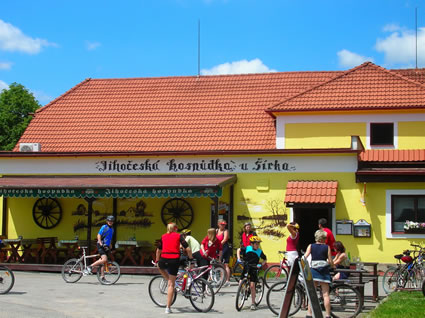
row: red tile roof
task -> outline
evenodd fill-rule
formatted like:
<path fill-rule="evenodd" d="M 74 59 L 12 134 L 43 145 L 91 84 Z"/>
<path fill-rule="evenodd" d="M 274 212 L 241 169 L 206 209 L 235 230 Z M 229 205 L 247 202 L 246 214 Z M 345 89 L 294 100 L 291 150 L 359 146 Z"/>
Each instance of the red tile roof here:
<path fill-rule="evenodd" d="M 307 181 L 296 180 L 292 181 L 288 181 L 286 191 L 285 199 L 285 203 L 312 203 L 333 204 L 336 202 L 336 198 L 338 183 L 337 181 Z"/>
<path fill-rule="evenodd" d="M 294 95 L 333 77 L 340 72 L 289 72 L 247 75 L 173 77 L 153 78 L 103 79 L 89 79 L 79 84 L 66 93 L 38 111 L 19 142 L 40 143 L 43 152 L 83 152 L 162 151 L 268 150 L 275 149 L 275 134 L 274 119 L 264 111 L 268 106 L 286 97 Z"/>
<path fill-rule="evenodd" d="M 371 150 L 367 150 L 363 151 L 360 155 L 360 161 L 371 162 L 408 162 L 421 161 L 425 161 L 425 149 L 407 150 L 388 150 L 380 149 L 378 150 L 375 149 Z"/>
<path fill-rule="evenodd" d="M 269 106 L 287 100 L 277 108 L 301 110 L 324 110 L 339 107 L 365 108 L 423 106 L 425 102 L 424 88 L 419 84 L 397 73 L 383 69 L 372 64 L 366 64 L 348 72 L 294 72 L 215 76 L 112 79 L 87 79 L 39 110 L 20 139 L 19 143 L 41 143 L 42 152 L 141 152 L 270 150 L 275 149 L 275 121 L 265 111 Z M 425 78 L 417 73 L 409 71 L 404 75 Z M 290 104 L 293 99 L 297 104 Z"/>
<path fill-rule="evenodd" d="M 367 62 L 363 64 L 299 94 L 284 100 L 269 108 L 269 111 L 276 112 L 313 111 L 354 110 L 404 109 L 419 108 L 425 109 L 425 86 L 421 83 L 415 81 L 399 73 L 387 70 L 372 63 Z M 407 71 L 404 75 L 409 75 Z M 416 75 L 412 73 L 411 76 Z"/>

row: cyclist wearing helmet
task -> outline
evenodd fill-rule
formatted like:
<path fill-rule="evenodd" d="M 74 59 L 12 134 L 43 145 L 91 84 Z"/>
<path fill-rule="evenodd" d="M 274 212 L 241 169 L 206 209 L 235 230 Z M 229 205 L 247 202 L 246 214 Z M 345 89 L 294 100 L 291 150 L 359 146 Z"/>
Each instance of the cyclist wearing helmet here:
<path fill-rule="evenodd" d="M 255 299 L 256 295 L 255 284 L 258 280 L 257 271 L 257 266 L 260 262 L 260 258 L 264 260 L 261 264 L 265 266 L 267 257 L 259 247 L 261 240 L 261 238 L 255 235 L 250 237 L 250 245 L 245 248 L 244 260 L 245 266 L 244 265 L 243 275 L 248 271 L 251 279 L 250 281 L 251 297 L 252 301 L 251 310 L 256 310 Z"/>
<path fill-rule="evenodd" d="M 106 217 L 106 224 L 102 226 L 97 235 L 97 246 L 98 252 L 102 257 L 87 268 L 89 273 L 91 273 L 94 266 L 98 266 L 106 263 L 108 259 L 107 254 L 112 248 L 112 237 L 114 232 L 113 225 L 115 217 L 111 215 Z M 104 268 L 105 267 L 101 266 L 101 277 L 102 281 L 106 281 L 104 274 Z"/>
<path fill-rule="evenodd" d="M 201 257 L 200 250 L 200 243 L 192 236 L 191 235 L 191 230 L 189 229 L 185 229 L 180 232 L 189 246 L 192 252 L 192 256 L 196 261 L 199 267 L 201 261 L 202 255 Z"/>

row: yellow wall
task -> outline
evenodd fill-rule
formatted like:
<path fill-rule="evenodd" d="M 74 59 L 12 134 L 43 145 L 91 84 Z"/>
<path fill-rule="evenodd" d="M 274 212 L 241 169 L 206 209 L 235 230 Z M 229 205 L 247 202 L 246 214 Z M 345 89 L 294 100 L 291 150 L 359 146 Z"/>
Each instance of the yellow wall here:
<path fill-rule="evenodd" d="M 285 208 L 284 201 L 286 185 L 289 180 L 338 180 L 338 191 L 335 209 L 336 219 L 347 219 L 356 221 L 363 219 L 372 224 L 372 238 L 356 238 L 346 235 L 337 235 L 336 239 L 342 241 L 352 256 L 360 256 L 363 261 L 377 261 L 381 263 L 394 263 L 394 255 L 409 247 L 414 242 L 423 244 L 423 240 L 413 239 L 387 239 L 385 229 L 386 189 L 424 189 L 423 183 L 399 183 L 385 184 L 377 183 L 367 184 L 366 207 L 359 202 L 364 185 L 355 183 L 354 172 L 338 173 L 305 173 L 289 172 L 287 173 L 240 173 L 237 177 L 237 182 L 234 187 L 234 232 L 233 241 L 235 248 L 240 244 L 239 234 L 245 221 L 251 221 L 263 240 L 262 247 L 270 262 L 277 262 L 279 258 L 277 252 L 286 248 L 287 229 L 277 225 L 276 221 L 261 218 L 272 215 L 271 207 L 274 204 L 279 214 L 286 214 L 289 220 L 289 209 Z M 8 235 L 10 239 L 20 235 L 27 239 L 46 236 L 56 236 L 60 239 L 71 239 L 78 235 L 80 239 L 86 239 L 86 230 L 74 231 L 74 225 L 80 220 L 85 221 L 86 216 L 74 215 L 79 205 L 87 206 L 86 200 L 62 198 L 58 199 L 63 209 L 62 220 L 58 226 L 49 230 L 42 229 L 33 222 L 32 211 L 36 198 L 8 198 Z M 139 241 L 155 242 L 166 230 L 161 218 L 161 208 L 169 198 L 145 198 L 141 199 L 118 199 L 118 213 L 131 210 L 142 199 L 145 203 L 145 216 L 152 224 L 147 227 L 138 227 L 126 225 L 118 225 L 117 240 L 126 240 L 134 236 Z M 184 198 L 194 209 L 194 218 L 191 227 L 194 237 L 201 241 L 210 225 L 210 211 L 212 202 L 211 198 Z M 93 220 L 95 222 L 105 215 L 112 214 L 113 199 L 102 199 L 96 201 L 93 206 L 95 213 Z M 229 204 L 229 185 L 220 200 Z M 117 220 L 135 219 L 127 213 L 126 216 L 119 216 Z M 92 239 L 96 236 L 99 226 L 92 228 Z M 278 237 L 280 232 L 285 237 Z"/>
<path fill-rule="evenodd" d="M 399 122 L 398 127 L 398 149 L 425 149 L 425 122 Z"/>
<path fill-rule="evenodd" d="M 351 136 L 360 136 L 362 143 L 365 144 L 366 127 L 366 123 L 308 123 L 304 124 L 300 123 L 294 124 L 285 124 L 285 148 L 288 149 L 313 148 L 347 148 L 350 144 Z"/>

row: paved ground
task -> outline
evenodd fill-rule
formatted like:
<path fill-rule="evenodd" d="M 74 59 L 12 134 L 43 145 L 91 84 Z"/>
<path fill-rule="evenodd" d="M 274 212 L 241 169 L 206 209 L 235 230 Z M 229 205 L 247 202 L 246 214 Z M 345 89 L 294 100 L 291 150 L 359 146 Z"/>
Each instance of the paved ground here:
<path fill-rule="evenodd" d="M 29 317 L 34 318 L 41 317 L 45 318 L 80 317 L 116 317 L 120 318 L 137 317 L 171 316 L 164 314 L 164 308 L 155 307 L 148 294 L 148 284 L 151 276 L 123 275 L 115 285 L 109 286 L 100 285 L 95 276 L 84 277 L 76 284 L 66 284 L 58 273 L 15 272 L 15 285 L 9 294 L 0 295 L 0 317 L 5 318 Z M 188 300 L 182 297 L 178 297 L 173 307 L 173 317 L 198 317 L 211 316 L 227 318 L 241 317 L 245 318 L 256 317 L 275 317 L 268 308 L 264 298 L 257 311 L 250 311 L 248 304 L 240 313 L 235 310 L 235 297 L 237 286 L 235 282 L 229 287 L 225 288 L 216 297 L 214 307 L 209 313 L 203 314 L 195 311 Z M 368 311 L 377 305 L 369 301 L 366 305 Z M 301 312 L 294 317 L 305 317 L 306 312 Z M 366 287 L 366 295 L 371 295 L 370 287 Z M 380 290 L 380 296 L 384 291 Z"/>

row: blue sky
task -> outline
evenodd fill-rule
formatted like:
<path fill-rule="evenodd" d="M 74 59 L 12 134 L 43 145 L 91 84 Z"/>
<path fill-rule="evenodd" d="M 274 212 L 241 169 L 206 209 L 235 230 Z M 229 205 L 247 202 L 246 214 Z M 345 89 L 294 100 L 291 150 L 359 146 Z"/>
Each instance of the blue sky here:
<path fill-rule="evenodd" d="M 119 1 L 99 0 L 72 1 L 44 0 L 0 0 L 0 90 L 15 82 L 21 83 L 30 90 L 43 105 L 62 94 L 86 78 L 111 78 L 197 75 L 198 69 L 198 18 L 201 24 L 201 75 L 218 74 L 281 71 L 347 70 L 368 60 L 387 68 L 402 68 L 415 67 L 415 8 L 418 8 L 418 67 L 425 67 L 425 2 L 410 0 L 309 0 L 156 0 L 149 1 L 123 0 Z"/>

